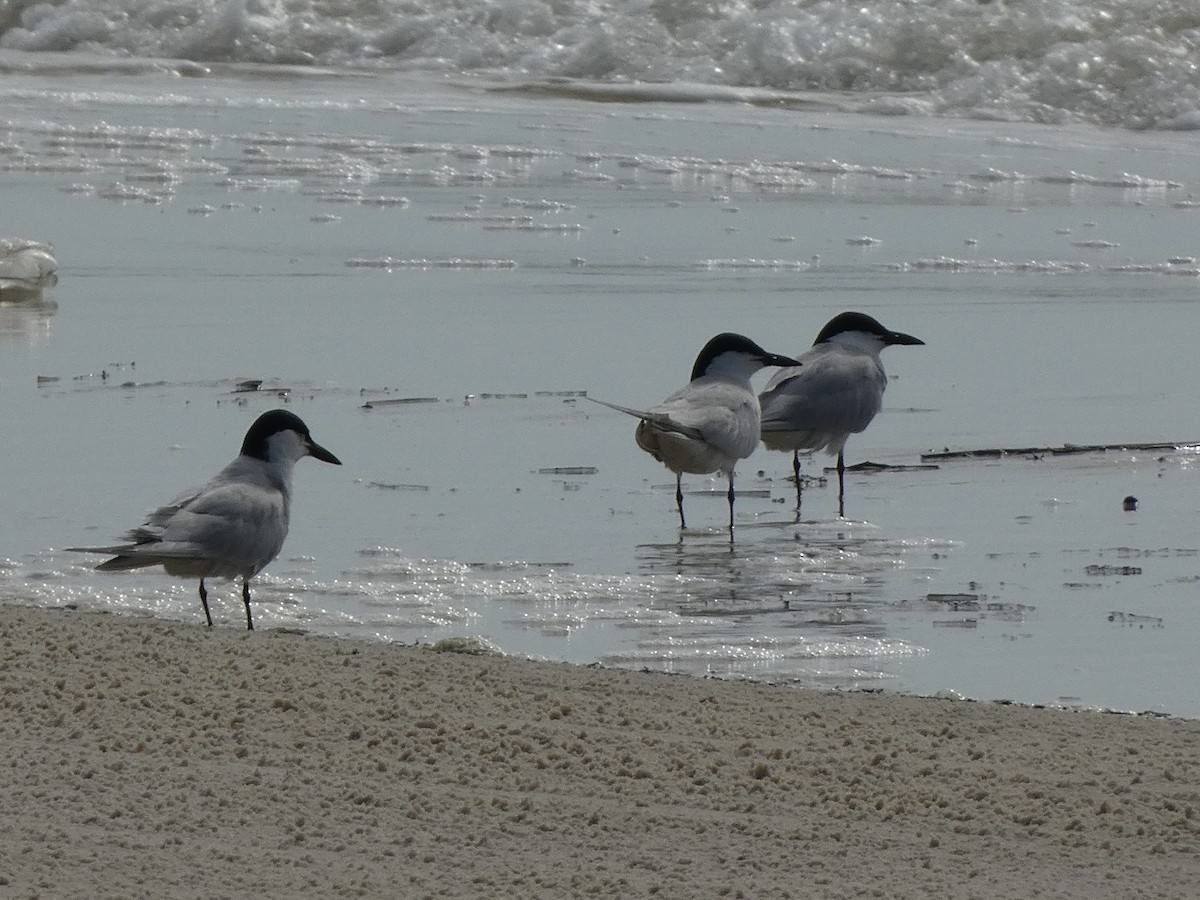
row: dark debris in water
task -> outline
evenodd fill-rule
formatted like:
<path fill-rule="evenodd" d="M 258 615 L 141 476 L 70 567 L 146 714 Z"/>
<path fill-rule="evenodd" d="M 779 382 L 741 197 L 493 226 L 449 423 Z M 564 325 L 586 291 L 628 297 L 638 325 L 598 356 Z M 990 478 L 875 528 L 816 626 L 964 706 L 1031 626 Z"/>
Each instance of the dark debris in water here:
<path fill-rule="evenodd" d="M 1045 456 L 1073 455 L 1119 451 L 1152 451 L 1171 452 L 1200 445 L 1200 441 L 1176 441 L 1174 442 L 1132 442 L 1105 444 L 1064 444 L 1060 446 L 1043 446 L 996 448 L 952 451 L 948 449 L 941 451 L 920 454 L 922 462 L 967 459 L 996 459 L 1012 456 L 1039 458 Z"/>
<path fill-rule="evenodd" d="M 801 472 L 800 479 L 802 489 L 817 488 L 824 488 L 828 486 L 829 481 L 827 477 L 823 475 L 812 475 Z M 768 475 L 767 471 L 763 469 L 758 469 L 755 474 L 757 478 L 769 481 L 774 481 L 773 477 Z M 796 481 L 795 474 L 789 474 L 781 479 L 783 482 L 794 485 Z"/>
<path fill-rule="evenodd" d="M 1111 611 L 1107 618 L 1109 622 L 1127 627 L 1140 628 L 1164 628 L 1164 621 L 1162 617 L 1118 611 Z"/>
<path fill-rule="evenodd" d="M 918 465 L 908 464 L 896 465 L 867 461 L 844 467 L 847 472 L 862 473 L 897 472 L 908 472 L 937 470 L 939 466 L 931 464 L 922 464 Z M 836 468 L 832 466 L 826 466 L 824 472 L 835 472 Z M 925 461 L 925 454 L 921 459 Z"/>
<path fill-rule="evenodd" d="M 1089 576 L 1126 576 L 1139 575 L 1143 574 L 1143 568 L 1136 566 L 1100 564 L 1092 564 L 1085 567 L 1085 574 Z"/>
<path fill-rule="evenodd" d="M 381 407 L 392 406 L 418 405 L 423 404 L 432 404 L 440 402 L 438 397 L 403 397 L 401 398 L 388 398 L 371 400 L 364 403 L 361 408 L 369 410 Z"/>
<path fill-rule="evenodd" d="M 692 605 L 681 604 L 676 609 L 676 613 L 681 616 L 711 617 L 715 618 L 744 617 L 779 614 L 792 611 L 789 602 L 785 602 L 766 605 L 756 605 L 748 604 L 744 605 L 724 606 L 714 604 Z"/>
<path fill-rule="evenodd" d="M 976 610 L 980 608 L 980 595 L 968 593 L 931 593 L 926 596 L 927 602 L 955 610 Z"/>
<path fill-rule="evenodd" d="M 1007 602 L 990 598 L 980 593 L 930 593 L 925 596 L 924 603 L 938 612 L 952 612 L 969 614 L 973 617 L 945 620 L 932 620 L 932 626 L 939 627 L 976 628 L 980 618 L 1014 622 L 1023 621 L 1036 611 L 1036 607 L 1024 604 Z"/>

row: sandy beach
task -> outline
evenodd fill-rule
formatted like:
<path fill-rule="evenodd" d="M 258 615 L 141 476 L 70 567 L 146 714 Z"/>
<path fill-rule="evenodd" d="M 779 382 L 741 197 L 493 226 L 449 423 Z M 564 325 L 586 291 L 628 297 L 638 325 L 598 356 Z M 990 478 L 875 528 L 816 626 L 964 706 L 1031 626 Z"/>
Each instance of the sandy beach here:
<path fill-rule="evenodd" d="M 860 693 L 826 693 L 510 659 L 265 630 L 254 633 L 103 614 L 6 606 L 0 608 L 0 702 L 3 708 L 4 803 L 0 805 L 0 888 L 10 897 L 254 897 L 313 896 L 478 897 L 1191 897 L 1200 879 L 1194 757 L 1200 722 Z"/>

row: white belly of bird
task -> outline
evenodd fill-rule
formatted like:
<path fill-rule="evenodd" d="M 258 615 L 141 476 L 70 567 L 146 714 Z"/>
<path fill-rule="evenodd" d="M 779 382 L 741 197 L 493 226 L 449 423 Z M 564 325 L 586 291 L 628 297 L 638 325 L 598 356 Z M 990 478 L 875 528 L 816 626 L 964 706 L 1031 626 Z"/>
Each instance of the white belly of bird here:
<path fill-rule="evenodd" d="M 717 472 L 728 473 L 735 466 L 736 458 L 717 450 L 703 441 L 674 433 L 664 432 L 644 422 L 639 424 L 635 434 L 635 439 L 639 446 L 676 473 L 709 474 Z"/>
<path fill-rule="evenodd" d="M 790 431 L 763 431 L 761 440 L 768 450 L 788 451 L 795 450 L 813 452 L 824 450 L 831 454 L 838 454 L 844 447 L 849 435 L 845 433 L 833 433 L 824 431 L 802 430 Z"/>

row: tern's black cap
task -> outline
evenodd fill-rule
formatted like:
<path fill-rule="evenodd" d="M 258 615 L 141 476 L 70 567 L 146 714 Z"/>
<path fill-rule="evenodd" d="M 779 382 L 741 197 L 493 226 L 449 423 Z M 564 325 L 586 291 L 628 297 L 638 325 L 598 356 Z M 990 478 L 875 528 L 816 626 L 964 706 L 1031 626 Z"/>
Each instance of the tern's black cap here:
<path fill-rule="evenodd" d="M 848 311 L 835 316 L 823 327 L 815 340 L 814 344 L 824 343 L 839 334 L 850 332 L 859 332 L 875 336 L 886 345 L 923 345 L 924 341 L 904 333 L 892 331 L 884 327 L 878 320 L 864 313 Z"/>

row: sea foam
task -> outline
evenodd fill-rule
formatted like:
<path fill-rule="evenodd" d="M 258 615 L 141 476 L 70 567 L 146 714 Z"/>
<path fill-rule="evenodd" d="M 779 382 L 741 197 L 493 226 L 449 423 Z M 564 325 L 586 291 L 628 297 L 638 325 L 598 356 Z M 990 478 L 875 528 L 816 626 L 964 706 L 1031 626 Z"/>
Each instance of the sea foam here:
<path fill-rule="evenodd" d="M 0 48 L 36 52 L 79 51 L 125 61 L 175 59 L 202 64 L 241 63 L 338 67 L 381 67 L 458 74 L 471 73 L 509 82 L 525 79 L 563 89 L 561 78 L 629 90 L 631 85 L 656 85 L 663 99 L 752 99 L 730 88 L 821 93 L 862 111 L 895 115 L 927 114 L 1051 123 L 1083 122 L 1133 128 L 1200 129 L 1200 9 L 1193 0 L 1054 0 L 1038 4 L 973 0 L 865 0 L 861 3 L 727 0 L 558 0 L 413 0 L 405 3 L 299 0 L 71 0 L 57 5 L 35 4 L 0 22 Z"/>

